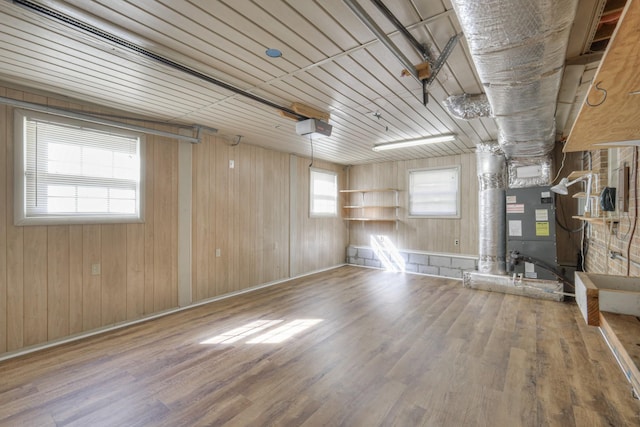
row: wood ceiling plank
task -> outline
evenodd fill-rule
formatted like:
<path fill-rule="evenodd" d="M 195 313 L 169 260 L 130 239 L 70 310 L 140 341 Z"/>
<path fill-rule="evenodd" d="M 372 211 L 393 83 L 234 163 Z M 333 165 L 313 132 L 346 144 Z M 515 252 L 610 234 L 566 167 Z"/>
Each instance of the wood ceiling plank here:
<path fill-rule="evenodd" d="M 77 7 L 88 7 L 93 4 L 92 12 L 108 18 L 146 39 L 150 44 L 149 49 L 174 59 L 178 53 L 187 56 L 190 60 L 180 59 L 188 66 L 199 68 L 204 64 L 210 65 L 218 71 L 233 76 L 238 68 L 245 70 L 243 78 L 248 84 L 253 85 L 291 70 L 277 66 L 275 62 L 270 62 L 264 53 L 264 46 L 249 39 L 238 36 L 237 29 L 232 28 L 208 14 L 187 4 L 181 4 L 180 13 L 153 0 L 138 0 L 134 3 L 108 1 L 99 6 L 89 2 L 78 2 Z M 234 35 L 230 37 L 225 37 L 218 34 L 225 31 Z M 280 65 L 285 66 L 287 61 L 279 61 Z"/>
<path fill-rule="evenodd" d="M 455 121 L 439 103 L 451 93 L 477 83 L 465 51 L 454 52 L 442 75 L 433 85 L 429 107 L 421 106 L 421 85 L 413 79 L 402 80 L 395 71 L 403 67 L 345 5 L 342 0 L 272 0 L 237 1 L 193 0 L 180 2 L 143 0 L 115 2 L 104 0 L 70 0 L 64 4 L 43 0 L 45 4 L 81 9 L 75 16 L 104 26 L 118 35 L 194 68 L 284 106 L 299 102 L 321 109 L 331 107 L 333 135 L 314 146 L 315 157 L 343 164 L 351 164 L 449 155 L 472 150 L 469 141 L 485 139 L 488 132 L 482 120 L 472 123 Z M 265 106 L 81 32 L 72 31 L 66 26 L 20 8 L 8 2 L 0 2 L 0 22 L 13 27 L 13 38 L 24 35 L 25 43 L 0 41 L 0 79 L 139 114 L 184 123 L 198 123 L 220 129 L 223 136 L 245 135 L 241 141 L 305 156 L 311 155 L 308 140 L 295 133 L 295 123 L 279 116 L 276 109 Z M 461 139 L 449 144 L 377 153 L 370 150 L 374 143 L 449 131 L 459 134 Z M 411 0 L 401 0 L 393 5 L 393 10 L 407 26 L 418 20 L 416 10 L 445 9 L 439 0 L 422 0 L 418 6 Z M 421 40 L 432 42 L 429 26 L 434 25 L 436 49 L 449 38 L 447 32 L 455 30 L 452 18 L 444 18 L 410 30 Z M 286 57 L 272 61 L 263 59 L 265 46 L 281 47 L 273 43 L 283 43 Z M 396 31 L 372 4 L 366 4 L 367 9 L 387 32 Z M 394 34 L 392 39 L 410 56 L 418 61 L 419 56 L 400 35 Z M 371 109 L 380 111 L 389 130 L 368 114 Z M 18 51 L 11 43 L 22 45 Z M 83 15 L 83 9 L 94 16 Z M 320 57 L 321 64 L 313 64 Z"/>
<path fill-rule="evenodd" d="M 582 106 L 577 119 L 569 135 L 564 151 L 568 152 L 593 150 L 604 147 L 596 145 L 602 143 L 619 142 L 640 139 L 640 121 L 637 116 L 640 109 L 640 93 L 632 96 L 633 92 L 640 91 L 640 49 L 640 32 L 638 28 L 640 24 L 640 0 L 628 0 L 619 25 L 610 42 L 587 96 L 587 100 Z M 603 91 L 595 89 L 596 84 L 606 91 L 606 99 Z M 588 106 L 587 101 L 592 104 L 602 103 L 596 106 Z"/>

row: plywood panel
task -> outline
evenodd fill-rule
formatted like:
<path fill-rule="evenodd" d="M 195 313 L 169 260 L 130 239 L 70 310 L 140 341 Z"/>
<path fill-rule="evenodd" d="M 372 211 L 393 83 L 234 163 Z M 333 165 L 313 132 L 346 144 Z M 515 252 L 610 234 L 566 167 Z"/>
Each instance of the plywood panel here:
<path fill-rule="evenodd" d="M 193 214 L 192 253 L 193 277 L 192 287 L 194 300 L 197 301 L 204 299 L 208 296 L 208 282 L 209 246 L 210 242 L 208 225 L 210 188 L 209 185 L 209 175 L 212 171 L 209 167 L 209 159 L 211 147 L 210 139 L 206 138 L 203 142 L 194 146 L 193 151 L 193 200 L 192 204 Z"/>
<path fill-rule="evenodd" d="M 328 250 L 332 245 L 332 239 L 331 234 L 342 225 L 343 221 L 340 215 L 334 218 L 309 218 L 309 168 L 311 163 L 310 159 L 295 157 L 295 176 L 290 179 L 291 191 L 295 193 L 295 205 L 292 205 L 292 215 L 295 215 L 295 223 L 292 227 L 291 251 L 296 256 L 291 258 L 293 274 L 299 274 L 320 269 L 339 264 L 344 262 L 346 243 L 346 231 L 338 235 L 335 250 Z M 337 172 L 339 183 L 343 172 L 342 167 L 314 159 L 313 167 Z"/>
<path fill-rule="evenodd" d="M 240 210 L 243 205 L 241 203 L 246 195 L 241 195 L 240 178 L 240 171 L 247 168 L 242 166 L 241 158 L 242 156 L 243 145 L 237 145 L 229 148 L 229 159 L 235 161 L 235 168 L 229 171 L 229 197 L 228 202 L 230 209 L 228 223 L 230 227 L 228 243 L 229 247 L 227 251 L 228 255 L 227 261 L 229 265 L 229 278 L 227 286 L 229 291 L 234 290 L 239 288 L 238 284 L 240 280 L 239 271 L 240 265 L 241 247 L 240 243 L 241 229 Z"/>
<path fill-rule="evenodd" d="M 289 270 L 289 254 L 299 258 L 296 268 L 299 274 L 343 262 L 346 233 L 341 219 L 302 219 L 308 216 L 308 179 L 301 185 L 299 176 L 293 180 L 297 198 L 306 198 L 304 202 L 295 209 L 296 220 L 304 221 L 303 226 L 291 228 L 289 219 L 290 193 L 289 155 L 246 144 L 234 145 L 220 138 L 211 138 L 210 152 L 206 155 L 200 147 L 196 147 L 196 166 L 194 172 L 194 241 L 208 235 L 207 250 L 195 255 L 193 269 L 196 275 L 207 274 L 211 282 L 206 289 L 206 297 L 211 297 L 257 285 L 285 277 Z M 309 158 L 295 163 L 301 174 L 308 170 Z M 324 162 L 323 167 L 340 170 L 337 166 Z M 294 250 L 290 246 L 289 235 L 297 242 Z M 208 200 L 208 209 L 199 208 L 200 204 Z M 336 239 L 333 235 L 336 230 L 342 234 Z M 235 168 L 228 167 L 232 159 Z M 220 257 L 214 255 L 219 247 Z M 337 240 L 339 244 L 338 250 L 334 251 Z M 210 235 L 209 229 L 216 230 Z"/>
<path fill-rule="evenodd" d="M 146 218 L 143 224 L 45 226 L 13 227 L 13 108 L 2 105 L 0 111 L 3 118 L 0 124 L 0 206 L 0 310 L 0 353 L 95 329 L 128 319 L 132 319 L 177 305 L 177 142 L 172 140 L 149 138 L 146 147 L 145 168 L 146 194 Z M 63 107 L 95 111 L 95 108 L 0 87 L 0 95 Z"/>
<path fill-rule="evenodd" d="M 128 320 L 140 318 L 144 313 L 144 225 L 140 224 L 126 224 L 126 317 Z"/>
<path fill-rule="evenodd" d="M 154 312 L 154 296 L 155 280 L 156 276 L 154 267 L 155 263 L 156 240 L 155 217 L 156 219 L 155 200 L 155 174 L 157 170 L 155 159 L 155 154 L 156 148 L 151 138 L 147 137 L 145 141 L 145 209 L 144 250 L 145 273 L 144 278 L 144 313 L 149 314 Z"/>
<path fill-rule="evenodd" d="M 70 241 L 69 226 L 52 226 L 47 228 L 47 285 L 48 289 L 47 296 L 47 327 L 48 331 L 47 338 L 51 340 L 63 337 L 70 334 L 69 316 L 70 302 Z"/>
<path fill-rule="evenodd" d="M 7 249 L 7 349 L 9 351 L 23 347 L 24 307 L 23 273 L 24 269 L 23 236 L 23 228 L 13 226 L 13 199 L 14 195 L 13 186 L 13 160 L 14 152 L 12 127 L 7 127 L 3 143 L 6 147 L 6 200 L 4 204 L 6 211 L 7 229 L 6 233 Z M 16 99 L 22 99 L 22 92 L 11 90 L 6 90 L 6 96 Z M 6 108 L 5 124 L 9 125 L 14 122 L 12 109 Z"/>
<path fill-rule="evenodd" d="M 388 236 L 399 249 L 468 254 L 472 255 L 477 253 L 477 185 L 475 155 L 468 154 L 464 155 L 434 158 L 351 166 L 349 173 L 350 188 L 399 188 L 400 217 L 397 232 L 394 225 L 386 223 L 365 223 L 349 222 L 350 244 L 370 246 L 370 235 L 379 234 Z M 414 169 L 454 166 L 461 165 L 461 219 L 442 219 L 408 218 L 408 171 Z M 350 203 L 359 202 L 353 198 L 360 195 L 351 195 Z M 459 247 L 454 244 L 455 238 L 460 241 Z M 378 198 L 385 195 L 373 195 Z M 377 200 L 371 199 L 372 204 Z"/>
<path fill-rule="evenodd" d="M 156 137 L 154 159 L 156 163 L 155 167 L 157 172 L 154 176 L 155 181 L 154 208 L 155 245 L 154 254 L 154 311 L 159 311 L 177 306 L 177 268 L 176 264 L 177 238 L 177 146 L 174 141 L 168 141 L 163 138 Z"/>
<path fill-rule="evenodd" d="M 92 273 L 92 267 L 97 265 L 100 270 L 101 260 L 101 229 L 99 225 L 85 225 L 83 228 L 83 289 L 83 330 L 89 330 L 101 327 L 102 311 L 101 275 Z"/>
<path fill-rule="evenodd" d="M 106 325 L 121 322 L 126 319 L 126 297 L 127 293 L 126 284 L 127 273 L 126 268 L 127 250 L 126 239 L 126 225 L 123 224 L 101 225 L 101 243 L 102 263 L 101 272 L 102 278 L 101 283 L 102 325 Z"/>
<path fill-rule="evenodd" d="M 83 239 L 83 227 L 80 225 L 74 225 L 69 227 L 69 334 L 76 334 L 82 332 L 83 328 Z"/>
<path fill-rule="evenodd" d="M 640 67 L 640 53 L 638 46 L 640 39 L 638 28 L 640 21 L 640 0 L 628 0 L 620 22 L 610 42 L 593 81 L 592 86 L 573 126 L 563 151 L 588 151 L 598 148 L 593 144 L 637 140 L 640 131 L 636 112 L 640 109 L 640 75 L 637 71 Z M 588 100 L 593 106 L 588 105 Z"/>
<path fill-rule="evenodd" d="M 7 203 L 0 204 L 0 314 L 0 349 L 0 353 L 5 352 L 7 348 L 7 294 L 8 290 L 7 285 L 7 243 L 8 209 L 13 204 Z M 11 140 L 10 135 L 11 129 L 9 123 L 10 115 L 10 109 L 4 105 L 0 105 L 0 201 L 7 201 L 7 174 L 2 172 L 7 170 L 7 162 L 11 160 L 7 158 L 7 145 Z M 0 87 L 0 96 L 6 96 L 6 90 Z"/>
<path fill-rule="evenodd" d="M 213 239 L 213 261 L 215 274 L 211 279 L 213 283 L 213 289 L 214 295 L 220 295 L 225 293 L 229 290 L 230 272 L 230 233 L 231 215 L 230 200 L 231 196 L 230 181 L 230 176 L 233 170 L 229 167 L 229 160 L 235 160 L 230 158 L 230 148 L 223 141 L 213 137 L 210 142 L 215 153 L 215 162 L 213 165 L 213 170 L 216 188 L 212 193 L 215 210 L 212 227 L 214 228 Z M 216 257 L 216 249 L 220 249 L 220 256 Z"/>
<path fill-rule="evenodd" d="M 214 145 L 208 144 L 208 150 L 206 168 L 206 174 L 203 178 L 203 186 L 206 190 L 206 195 L 200 201 L 205 204 L 207 211 L 205 218 L 209 216 L 209 212 L 212 217 L 201 223 L 200 232 L 206 240 L 206 247 L 199 256 L 206 260 L 204 274 L 205 280 L 203 284 L 206 297 L 212 295 L 216 295 L 216 284 L 215 280 L 216 272 L 218 266 L 216 262 L 216 252 L 217 246 L 215 224 L 218 208 L 217 200 L 215 195 L 218 190 L 216 175 L 217 157 L 218 153 Z"/>
<path fill-rule="evenodd" d="M 24 297 L 23 303 L 24 307 L 24 345 L 27 346 L 46 341 L 47 335 L 47 228 L 43 226 L 24 227 L 24 244 L 23 248 L 24 254 L 24 283 L 23 287 Z"/>

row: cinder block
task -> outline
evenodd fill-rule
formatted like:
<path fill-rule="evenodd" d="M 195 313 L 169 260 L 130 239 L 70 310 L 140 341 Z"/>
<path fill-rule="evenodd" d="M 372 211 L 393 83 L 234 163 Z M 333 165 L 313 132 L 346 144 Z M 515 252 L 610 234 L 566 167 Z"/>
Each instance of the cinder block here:
<path fill-rule="evenodd" d="M 411 263 L 424 265 L 428 265 L 429 263 L 428 261 L 429 259 L 428 255 L 422 254 L 410 253 L 409 256 L 409 262 Z"/>
<path fill-rule="evenodd" d="M 405 262 L 405 263 L 409 263 L 409 253 L 405 252 L 399 252 L 400 255 Z"/>
<path fill-rule="evenodd" d="M 353 247 L 354 246 L 349 246 L 347 249 L 347 256 L 350 257 L 355 257 L 357 254 L 357 248 Z"/>
<path fill-rule="evenodd" d="M 365 259 L 364 262 L 364 264 L 365 266 L 374 267 L 380 268 L 381 266 L 381 265 L 380 261 L 376 260 Z"/>
<path fill-rule="evenodd" d="M 451 257 L 439 256 L 430 256 L 428 265 L 442 267 L 447 267 L 451 266 Z"/>
<path fill-rule="evenodd" d="M 475 259 L 459 258 L 452 258 L 451 266 L 454 268 L 458 268 L 464 270 L 475 270 L 476 268 L 477 261 Z"/>
<path fill-rule="evenodd" d="M 440 275 L 438 267 L 422 265 L 420 265 L 419 268 L 419 272 L 423 274 L 438 275 Z"/>
<path fill-rule="evenodd" d="M 406 264 L 405 267 L 405 271 L 410 272 L 418 272 L 418 265 L 416 264 Z"/>
<path fill-rule="evenodd" d="M 463 270 L 450 268 L 443 267 L 439 269 L 440 271 L 439 275 L 441 276 L 455 278 L 462 278 L 463 272 L 461 271 Z"/>
<path fill-rule="evenodd" d="M 357 248 L 357 257 L 365 259 L 370 259 L 368 260 L 374 259 L 374 254 L 372 250 L 371 249 L 363 248 Z"/>
<path fill-rule="evenodd" d="M 355 257 L 351 257 L 349 263 L 355 265 L 364 265 L 364 260 L 361 258 Z"/>

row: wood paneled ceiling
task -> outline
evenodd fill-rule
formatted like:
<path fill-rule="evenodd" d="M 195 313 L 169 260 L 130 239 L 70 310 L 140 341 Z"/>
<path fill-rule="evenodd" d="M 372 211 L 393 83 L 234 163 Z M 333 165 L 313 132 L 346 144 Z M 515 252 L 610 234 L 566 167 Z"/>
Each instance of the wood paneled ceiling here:
<path fill-rule="evenodd" d="M 403 66 L 341 0 L 41 0 L 36 2 L 185 66 L 287 108 L 297 102 L 331 114 L 332 137 L 313 140 L 314 156 L 343 165 L 450 155 L 473 152 L 476 143 L 496 139 L 498 131 L 492 118 L 463 121 L 452 118 L 441 104 L 448 95 L 483 91 L 463 38 L 456 46 L 429 90 L 429 103 L 423 106 L 422 85 L 411 76 L 402 77 Z M 218 134 L 232 143 L 239 141 L 306 156 L 311 156 L 310 140 L 295 133 L 295 122 L 281 116 L 277 110 L 167 66 L 101 38 L 29 10 L 7 0 L 0 0 L 0 83 L 40 90 L 170 123 L 197 124 L 218 129 Z M 428 44 L 436 57 L 460 27 L 448 0 L 393 0 L 384 3 L 419 42 Z M 359 0 L 360 4 L 414 65 L 424 60 L 369 0 Z M 372 152 L 373 144 L 434 135 L 451 132 L 458 136 L 457 141 L 392 151 Z M 264 53 L 269 47 L 282 50 L 282 58 L 270 58 Z"/>

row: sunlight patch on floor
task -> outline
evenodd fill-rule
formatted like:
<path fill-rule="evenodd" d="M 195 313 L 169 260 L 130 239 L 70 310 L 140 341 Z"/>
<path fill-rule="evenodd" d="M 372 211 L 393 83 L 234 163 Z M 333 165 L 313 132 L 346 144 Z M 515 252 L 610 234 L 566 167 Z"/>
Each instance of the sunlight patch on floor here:
<path fill-rule="evenodd" d="M 203 341 L 199 344 L 231 344 L 257 334 L 264 331 L 267 331 L 247 341 L 246 344 L 273 343 L 280 343 L 309 328 L 323 321 L 323 319 L 297 319 L 286 323 L 276 328 L 267 330 L 285 321 L 283 320 L 258 320 Z"/>

